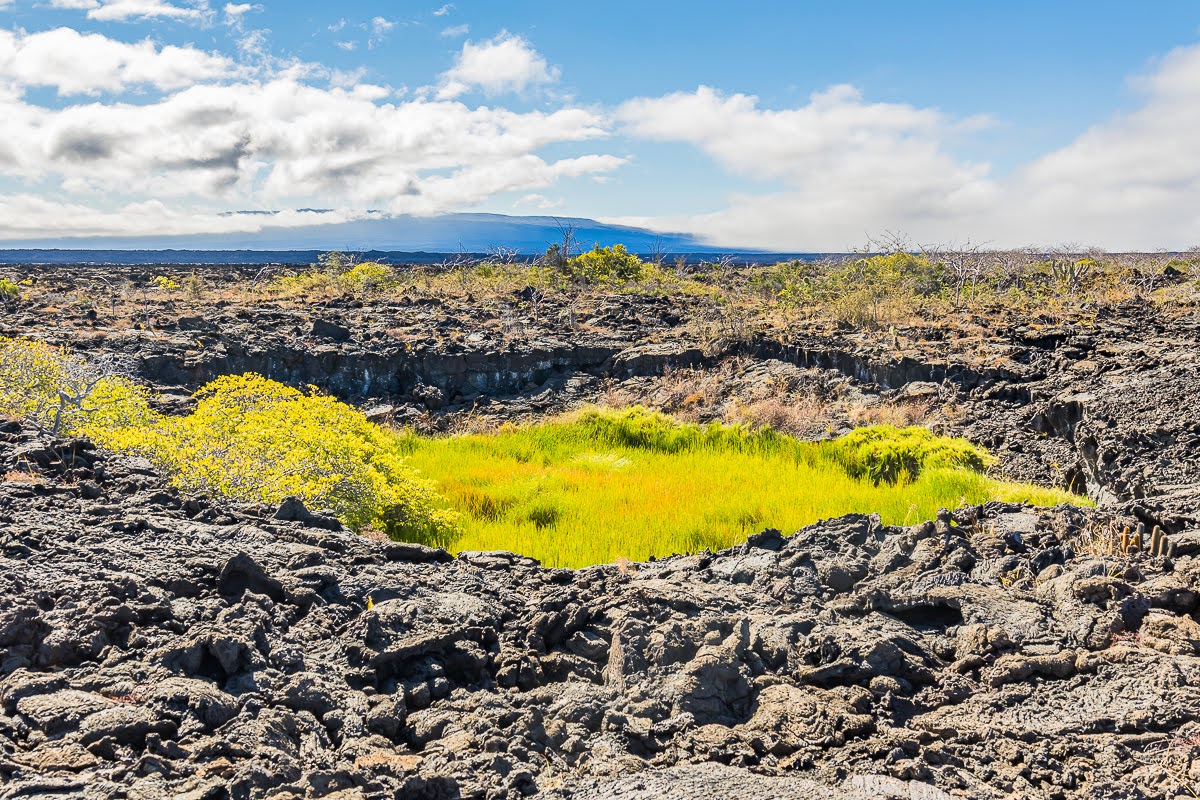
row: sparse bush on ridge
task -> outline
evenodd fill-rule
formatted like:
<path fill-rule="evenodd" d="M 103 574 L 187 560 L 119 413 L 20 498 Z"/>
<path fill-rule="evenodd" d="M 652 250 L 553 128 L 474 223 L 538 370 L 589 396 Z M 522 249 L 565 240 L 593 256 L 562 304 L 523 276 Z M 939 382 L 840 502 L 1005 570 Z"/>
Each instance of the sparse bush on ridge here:
<path fill-rule="evenodd" d="M 387 291 L 397 284 L 397 275 L 393 266 L 377 262 L 365 262 L 353 264 L 341 259 L 326 259 L 316 268 L 294 274 L 277 277 L 267 287 L 267 291 L 288 297 L 306 297 L 347 293 L 363 296 L 371 296 Z"/>
<path fill-rule="evenodd" d="M 1000 309 L 1033 314 L 1085 312 L 1089 305 L 1112 305 L 1135 297 L 1168 304 L 1180 301 L 1196 305 L 1200 258 L 1105 253 L 1064 247 L 1046 251 L 988 251 L 970 244 L 960 247 L 932 247 L 916 252 L 900 249 L 853 257 L 829 257 L 812 261 L 798 260 L 744 268 L 745 287 L 756 299 L 782 311 L 804 309 L 812 316 L 827 316 L 857 327 L 880 328 L 921 319 L 939 322 L 958 311 L 993 313 Z M 892 247 L 907 248 L 907 243 L 897 242 Z"/>
<path fill-rule="evenodd" d="M 593 249 L 566 260 L 562 268 L 563 273 L 569 280 L 586 284 L 619 284 L 637 280 L 641 277 L 644 265 L 638 256 L 628 252 L 623 244 L 619 244 L 603 248 L 596 244 Z"/>

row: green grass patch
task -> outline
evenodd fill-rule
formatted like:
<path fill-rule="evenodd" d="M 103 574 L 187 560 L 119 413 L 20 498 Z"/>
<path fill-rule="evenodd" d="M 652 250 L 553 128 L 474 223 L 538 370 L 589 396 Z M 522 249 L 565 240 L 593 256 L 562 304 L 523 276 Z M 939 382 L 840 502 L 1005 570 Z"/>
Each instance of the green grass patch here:
<path fill-rule="evenodd" d="M 886 524 L 912 523 L 933 517 L 938 508 L 995 500 L 1024 501 L 1042 505 L 1089 501 L 1061 491 L 999 481 L 981 473 L 991 457 L 964 440 L 939 437 L 922 428 L 872 427 L 831 442 L 806 443 L 767 429 L 754 431 L 738 426 L 685 424 L 638 407 L 621 411 L 590 410 L 549 422 L 525 427 L 506 426 L 496 433 L 432 439 L 407 433 L 401 440 L 410 465 L 436 483 L 451 507 L 460 513 L 459 530 L 436 541 L 451 550 L 512 550 L 538 559 L 547 565 L 573 567 L 729 547 L 767 526 L 789 532 L 817 520 L 855 512 L 878 512 Z"/>

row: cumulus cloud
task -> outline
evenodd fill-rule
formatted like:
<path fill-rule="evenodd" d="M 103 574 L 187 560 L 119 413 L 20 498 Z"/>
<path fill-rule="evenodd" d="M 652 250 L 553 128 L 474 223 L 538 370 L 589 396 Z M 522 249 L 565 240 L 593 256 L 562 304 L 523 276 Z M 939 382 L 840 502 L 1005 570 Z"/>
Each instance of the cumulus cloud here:
<path fill-rule="evenodd" d="M 616 220 L 694 233 L 724 246 L 842 250 L 881 230 L 903 230 L 920 242 L 972 239 L 1002 245 L 1073 241 L 1117 248 L 1185 247 L 1200 242 L 1200 75 L 1200 45 L 1175 49 L 1133 84 L 1141 99 L 1138 107 L 1085 130 L 1071 143 L 1000 176 L 985 160 L 961 158 L 958 147 L 989 121 L 896 102 L 871 102 L 854 86 L 832 86 L 791 107 L 770 108 L 753 96 L 709 88 L 632 99 L 608 111 L 576 107 L 559 97 L 557 110 L 523 112 L 466 103 L 463 95 L 529 91 L 558 80 L 559 74 L 525 39 L 506 32 L 483 42 L 466 41 L 438 85 L 409 99 L 403 90 L 366 83 L 364 70 L 346 72 L 270 57 L 264 31 L 243 32 L 236 24 L 257 5 L 230 2 L 219 6 L 242 48 L 235 57 L 147 40 L 128 42 L 66 28 L 38 32 L 0 31 L 0 235 L 10 238 L 47 234 L 246 231 L 263 221 L 213 216 L 222 209 L 338 207 L 319 221 L 343 221 L 379 208 L 390 214 L 455 211 L 511 192 L 519 208 L 551 208 L 548 187 L 571 177 L 605 182 L 628 159 L 600 152 L 595 142 L 617 131 L 626 137 L 696 148 L 739 183 L 742 192 L 713 197 L 707 213 Z M 186 6 L 157 0 L 52 0 L 56 6 L 111 13 Z M 383 18 L 355 25 L 371 37 L 384 36 L 396 23 Z M 584 153 L 551 159 L 543 152 L 576 142 Z M 50 87 L 64 99 L 47 103 L 35 87 Z M 185 8 L 212 15 L 209 6 L 193 2 Z"/>
<path fill-rule="evenodd" d="M 987 123 L 986 118 L 954 119 L 936 110 L 893 103 L 869 103 L 852 87 L 838 86 L 813 95 L 803 107 L 779 110 L 761 108 L 756 98 L 706 88 L 625 102 L 615 116 L 629 135 L 656 141 L 685 143 L 700 149 L 729 173 L 764 182 L 763 191 L 737 193 L 714 201 L 714 211 L 690 216 L 626 217 L 611 221 L 688 231 L 722 244 L 781 249 L 846 249 L 883 230 L 903 230 L 920 242 L 972 238 L 1007 247 L 1033 243 L 1078 242 L 1118 249 L 1185 248 L 1200 241 L 1200 99 L 1200 44 L 1171 51 L 1150 74 L 1132 81 L 1142 98 L 1141 107 L 1091 127 L 1067 145 L 1002 175 L 994 175 L 989 164 L 955 157 L 952 144 Z"/>
<path fill-rule="evenodd" d="M 478 43 L 465 41 L 454 66 L 444 74 L 436 96 L 442 99 L 456 98 L 473 90 L 479 90 L 488 95 L 495 95 L 510 92 L 521 92 L 531 87 L 557 81 L 559 77 L 559 69 L 550 67 L 542 56 L 523 38 L 507 32 L 502 32 L 494 38 Z"/>
<path fill-rule="evenodd" d="M 82 34 L 73 29 L 64 27 L 53 30 L 29 34 L 0 31 L 0 79 L 21 87 L 44 86 L 55 87 L 60 95 L 92 94 L 104 91 L 119 92 L 132 87 L 149 86 L 162 90 L 176 89 L 201 81 L 230 77 L 239 73 L 238 65 L 222 55 L 205 52 L 189 46 L 159 46 L 147 39 L 136 43 L 126 43 L 97 34 Z"/>
<path fill-rule="evenodd" d="M 1013 176 L 1011 200 L 1020 201 L 1024 214 L 1004 221 L 1010 229 L 1019 228 L 1035 239 L 1050 237 L 1119 247 L 1186 246 L 1200 243 L 1200 137 L 1195 132 L 1200 129 L 1200 44 L 1169 52 L 1151 75 L 1133 81 L 1143 98 L 1141 108 L 1093 126 L 1068 145 L 1032 162 Z"/>
<path fill-rule="evenodd" d="M 463 36 L 469 33 L 469 24 L 463 24 L 444 28 L 440 33 L 441 36 L 449 38 Z"/>
<path fill-rule="evenodd" d="M 86 10 L 88 18 L 101 21 L 120 21 L 141 20 L 159 18 L 198 22 L 208 19 L 212 13 L 205 0 L 200 0 L 189 6 L 182 6 L 161 0 L 51 0 L 51 6 L 56 8 Z"/>
<path fill-rule="evenodd" d="M 361 83 L 349 88 L 318 88 L 293 75 L 278 75 L 270 79 L 194 85 L 151 102 L 137 104 L 93 102 L 54 108 L 33 104 L 11 91 L 0 94 L 0 174 L 41 184 L 57 182 L 63 203 L 103 208 L 115 198 L 135 203 L 150 197 L 181 209 L 216 203 L 235 208 L 271 203 L 277 207 L 337 206 L 352 215 L 379 208 L 395 213 L 431 213 L 461 209 L 499 193 L 538 190 L 564 178 L 605 173 L 625 163 L 623 158 L 599 154 L 547 160 L 536 153 L 549 144 L 594 140 L 607 134 L 602 119 L 593 112 L 575 108 L 522 113 L 445 101 L 394 102 L 391 89 Z M 71 215 L 53 228 L 101 226 L 123 211 Z M 31 209 L 19 224 L 36 231 L 50 214 L 23 200 Z M 161 220 L 149 214 L 122 224 L 154 230 Z"/>
<path fill-rule="evenodd" d="M 782 110 L 761 109 L 755 96 L 723 93 L 703 85 L 695 91 L 627 101 L 615 113 L 629 135 L 657 141 L 682 142 L 697 146 L 732 173 L 784 185 L 782 189 L 763 194 L 734 196 L 725 210 L 691 219 L 668 220 L 667 224 L 700 231 L 713 240 L 786 250 L 819 236 L 824 246 L 846 247 L 882 223 L 900 227 L 944 221 L 991 202 L 995 192 L 988 165 L 960 162 L 947 153 L 942 143 L 957 123 L 936 111 L 902 104 L 865 102 L 857 88 L 839 85 L 812 95 L 805 106 Z"/>

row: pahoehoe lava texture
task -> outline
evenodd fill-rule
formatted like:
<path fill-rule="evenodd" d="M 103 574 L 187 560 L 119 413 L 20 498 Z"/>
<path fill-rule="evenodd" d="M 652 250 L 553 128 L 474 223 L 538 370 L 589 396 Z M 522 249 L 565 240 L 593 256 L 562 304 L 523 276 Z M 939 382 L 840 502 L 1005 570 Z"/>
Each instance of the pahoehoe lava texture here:
<path fill-rule="evenodd" d="M 1138 557 L 1119 568 L 1071 551 L 1068 537 L 1102 513 L 995 505 L 942 513 L 936 521 L 895 529 L 864 515 L 828 521 L 787 536 L 766 530 L 739 548 L 619 567 L 555 571 L 506 553 L 450 554 L 357 536 L 302 508 L 223 507 L 176 493 L 139 461 L 102 454 L 83 442 L 51 442 L 12 422 L 0 430 L 0 473 L 34 464 L 28 478 L 0 483 L 0 798 L 454 798 L 458 797 L 799 798 L 1165 798 L 1179 795 L 1200 737 L 1200 626 L 1196 621 L 1200 534 L 1175 531 L 1173 558 Z"/>
<path fill-rule="evenodd" d="M 924 397 L 955 410 L 938 425 L 994 449 L 1004 475 L 1085 489 L 1102 508 L 1039 510 L 997 504 L 948 512 L 915 527 L 889 528 L 867 515 L 826 521 L 788 536 L 765 531 L 734 550 L 574 571 L 545 569 L 513 554 L 448 552 L 356 536 L 316 509 L 229 506 L 179 494 L 142 461 L 104 454 L 82 441 L 52 441 L 16 423 L 0 424 L 0 782 L 0 799 L 46 797 L 212 800 L 251 798 L 712 798 L 1044 798 L 1048 800 L 1191 797 L 1200 792 L 1200 423 L 1191 411 L 1200 388 L 1200 321 L 1133 301 L 1083 322 L 986 321 L 976 339 L 952 325 L 901 327 L 890 338 L 816 325 L 697 339 L 714 310 L 697 298 L 599 297 L 569 335 L 554 322 L 568 312 L 563 298 L 547 298 L 536 316 L 520 295 L 489 302 L 415 295 L 364 302 L 343 298 L 292 307 L 219 300 L 196 310 L 183 301 L 145 299 L 134 326 L 114 309 L 16 304 L 0 316 L 0 333 L 135 356 L 141 378 L 166 392 L 165 408 L 187 408 L 186 392 L 221 374 L 252 371 L 295 384 L 314 383 L 389 420 L 451 422 L 459 415 L 522 420 L 617 393 L 654 403 L 681 368 L 714 369 L 709 419 L 761 386 L 822 387 L 872 401 Z M 1167 530 L 1171 556 L 1090 557 L 1080 533 L 1109 523 Z M 70 296 L 86 271 L 37 267 L 37 281 Z M 222 268 L 204 274 L 216 286 L 253 277 Z M 157 269 L 127 276 L 142 286 Z"/>

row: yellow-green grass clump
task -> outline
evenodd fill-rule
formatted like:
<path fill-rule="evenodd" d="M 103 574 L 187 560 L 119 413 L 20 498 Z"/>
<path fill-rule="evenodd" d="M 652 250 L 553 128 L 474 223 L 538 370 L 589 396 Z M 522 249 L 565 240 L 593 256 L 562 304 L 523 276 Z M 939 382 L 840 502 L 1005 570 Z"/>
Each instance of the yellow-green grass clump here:
<path fill-rule="evenodd" d="M 588 410 L 543 424 L 521 427 L 505 426 L 495 433 L 432 439 L 410 434 L 405 439 L 410 464 L 438 483 L 441 492 L 461 515 L 459 530 L 438 542 L 453 550 L 508 549 L 537 558 L 547 565 L 572 567 L 729 547 L 762 528 L 773 527 L 789 532 L 814 521 L 854 512 L 878 512 L 886 524 L 911 523 L 932 517 L 939 508 L 999 499 L 1046 505 L 1088 501 L 1061 491 L 1000 481 L 981 473 L 989 456 L 964 440 L 938 437 L 923 428 L 872 427 L 829 442 L 803 442 L 767 429 L 753 431 L 740 426 L 686 424 L 640 407 L 617 411 Z"/>

